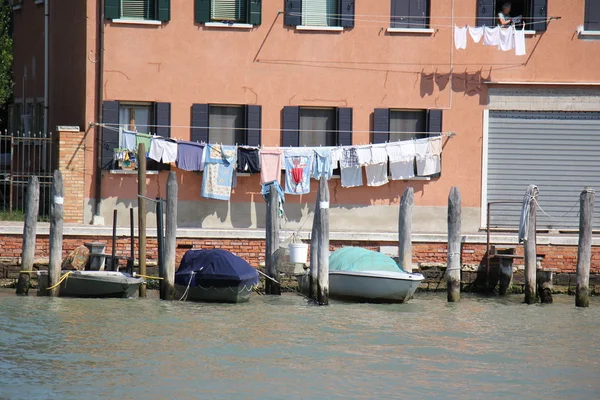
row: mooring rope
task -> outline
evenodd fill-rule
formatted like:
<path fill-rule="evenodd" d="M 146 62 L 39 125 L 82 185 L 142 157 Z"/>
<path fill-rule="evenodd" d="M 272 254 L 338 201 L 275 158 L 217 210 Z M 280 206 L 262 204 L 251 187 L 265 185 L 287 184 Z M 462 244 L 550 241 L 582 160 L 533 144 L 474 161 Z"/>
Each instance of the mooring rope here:
<path fill-rule="evenodd" d="M 50 287 L 46 288 L 46 290 L 51 290 L 59 286 L 63 281 L 67 279 L 70 274 L 72 274 L 73 271 L 67 271 L 66 273 L 62 275 L 58 282 L 54 285 Z"/>

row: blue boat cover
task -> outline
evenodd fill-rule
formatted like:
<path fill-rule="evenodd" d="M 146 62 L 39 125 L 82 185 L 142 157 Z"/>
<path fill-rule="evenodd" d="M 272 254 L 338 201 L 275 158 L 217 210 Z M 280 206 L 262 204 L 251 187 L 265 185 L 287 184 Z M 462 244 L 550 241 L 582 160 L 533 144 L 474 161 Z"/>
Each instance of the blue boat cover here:
<path fill-rule="evenodd" d="M 380 271 L 385 271 L 394 272 L 405 271 L 390 257 L 381 253 L 357 247 L 344 247 L 335 251 L 330 255 L 329 262 L 329 271 L 353 271 L 357 272 Z"/>
<path fill-rule="evenodd" d="M 259 276 L 257 270 L 241 258 L 225 250 L 217 249 L 211 249 L 209 250 L 188 250 L 184 255 L 181 261 L 180 266 L 175 275 L 175 283 L 179 285 L 195 287 L 199 286 L 206 287 L 233 287 L 241 285 L 253 285 L 259 283 Z"/>

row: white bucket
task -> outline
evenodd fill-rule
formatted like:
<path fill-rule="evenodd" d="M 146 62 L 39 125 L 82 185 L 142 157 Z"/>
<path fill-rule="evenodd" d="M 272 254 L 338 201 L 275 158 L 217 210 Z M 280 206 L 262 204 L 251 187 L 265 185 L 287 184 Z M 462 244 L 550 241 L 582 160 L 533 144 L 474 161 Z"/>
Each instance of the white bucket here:
<path fill-rule="evenodd" d="M 308 244 L 302 243 L 298 243 L 294 244 L 290 243 L 289 246 L 290 259 L 290 263 L 294 263 L 304 264 L 307 262 L 308 248 Z"/>

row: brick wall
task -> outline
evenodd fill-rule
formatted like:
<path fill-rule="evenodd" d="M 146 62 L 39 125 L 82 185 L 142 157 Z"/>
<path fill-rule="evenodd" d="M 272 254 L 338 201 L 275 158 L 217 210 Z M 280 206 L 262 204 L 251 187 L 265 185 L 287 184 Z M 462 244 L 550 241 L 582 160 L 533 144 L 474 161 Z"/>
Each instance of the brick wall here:
<path fill-rule="evenodd" d="M 62 173 L 64 186 L 64 221 L 68 223 L 83 223 L 84 205 L 84 186 L 85 180 L 84 173 L 85 163 L 84 132 L 80 132 L 78 128 L 66 128 L 60 129 L 59 126 L 58 167 Z"/>

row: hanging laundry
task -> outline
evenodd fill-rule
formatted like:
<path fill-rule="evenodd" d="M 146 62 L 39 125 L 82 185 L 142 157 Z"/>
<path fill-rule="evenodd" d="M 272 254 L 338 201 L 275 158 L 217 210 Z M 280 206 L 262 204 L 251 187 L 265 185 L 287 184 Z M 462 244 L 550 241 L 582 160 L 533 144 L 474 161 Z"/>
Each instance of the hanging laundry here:
<path fill-rule="evenodd" d="M 341 168 L 345 168 L 361 166 L 358 159 L 357 151 L 355 147 L 344 147 L 342 153 L 342 157 L 340 163 Z"/>
<path fill-rule="evenodd" d="M 321 177 L 325 177 L 325 179 L 329 180 L 333 174 L 333 171 L 331 159 L 331 148 L 314 148 L 314 156 L 312 170 L 312 177 L 319 180 Z"/>
<path fill-rule="evenodd" d="M 525 29 L 524 25 L 522 29 L 515 29 L 515 43 L 514 41 L 515 54 L 518 56 L 522 56 L 526 55 Z"/>
<path fill-rule="evenodd" d="M 342 187 L 346 188 L 362 186 L 363 184 L 363 179 L 362 168 L 360 165 L 352 166 L 343 166 L 342 164 L 341 171 L 341 183 Z"/>
<path fill-rule="evenodd" d="M 468 29 L 470 35 L 472 39 L 475 43 L 479 43 L 481 40 L 484 34 L 484 27 L 473 27 L 469 26 Z"/>
<path fill-rule="evenodd" d="M 123 130 L 122 133 L 122 140 L 121 147 L 125 148 L 128 150 L 132 152 L 136 152 L 137 150 L 136 137 L 136 133 L 131 131 Z"/>
<path fill-rule="evenodd" d="M 143 143 L 145 147 L 146 154 L 148 154 L 150 150 L 152 138 L 152 135 L 140 133 L 136 133 L 136 150 L 139 146 L 139 145 Z"/>
<path fill-rule="evenodd" d="M 237 151 L 236 146 L 229 146 L 217 144 L 209 144 L 207 147 L 205 164 L 205 168 L 202 185 L 201 195 L 206 198 L 221 200 L 229 200 L 230 198 L 234 169 L 237 157 Z"/>
<path fill-rule="evenodd" d="M 442 150 L 442 137 L 440 136 L 435 136 L 437 137 L 433 137 L 429 138 L 428 148 L 427 153 L 427 155 L 432 156 L 438 156 L 441 154 Z"/>
<path fill-rule="evenodd" d="M 399 161 L 394 162 L 390 162 L 390 172 L 392 180 L 402 180 L 409 179 L 415 177 L 414 156 L 413 158 L 409 158 Z"/>
<path fill-rule="evenodd" d="M 488 27 L 484 27 L 483 44 L 485 45 L 494 46 L 498 46 L 500 42 L 500 27 L 497 26 L 492 28 Z"/>
<path fill-rule="evenodd" d="M 431 147 L 429 137 L 424 139 L 419 139 L 415 141 L 416 157 L 417 175 L 422 176 L 427 176 L 436 174 L 441 172 L 440 155 L 431 154 L 431 152 L 437 145 Z M 432 138 L 437 140 L 439 138 Z"/>
<path fill-rule="evenodd" d="M 237 172 L 242 173 L 259 173 L 260 171 L 259 152 L 258 148 L 242 147 L 238 147 L 237 164 Z"/>
<path fill-rule="evenodd" d="M 178 144 L 177 167 L 186 171 L 204 171 L 204 162 L 203 155 L 205 146 L 203 143 L 187 141 L 179 141 Z"/>
<path fill-rule="evenodd" d="M 414 167 L 414 161 L 416 153 L 414 140 L 406 141 L 390 143 L 386 149 L 390 163 L 391 180 L 402 180 L 411 178 L 415 176 Z"/>
<path fill-rule="evenodd" d="M 290 194 L 302 195 L 310 193 L 310 179 L 313 160 L 313 151 L 310 149 L 292 149 L 284 151 L 286 173 L 285 186 L 285 193 Z"/>
<path fill-rule="evenodd" d="M 161 138 L 154 137 L 151 142 L 150 149 L 148 156 L 152 159 L 158 162 L 167 163 L 171 163 L 177 161 L 177 155 L 178 149 L 177 143 L 172 141 Z"/>
<path fill-rule="evenodd" d="M 375 187 L 384 185 L 388 183 L 388 163 L 380 163 L 376 164 L 366 165 L 365 169 L 367 180 L 367 185 Z"/>
<path fill-rule="evenodd" d="M 372 145 L 371 148 L 371 162 L 372 164 L 376 164 L 387 163 L 388 159 L 387 151 L 386 149 L 388 145 L 387 143 L 385 144 L 380 144 Z"/>
<path fill-rule="evenodd" d="M 462 49 L 466 49 L 467 43 L 467 28 L 466 26 L 461 28 L 455 25 L 454 30 L 454 40 L 455 46 L 457 50 Z"/>
<path fill-rule="evenodd" d="M 279 181 L 281 177 L 282 161 L 282 151 L 278 149 L 268 149 L 270 150 L 261 149 L 260 152 L 261 184 L 273 181 Z"/>
<path fill-rule="evenodd" d="M 366 165 L 371 164 L 371 146 L 357 146 L 356 148 L 356 152 L 359 165 Z"/>
<path fill-rule="evenodd" d="M 278 209 L 279 217 L 283 217 L 284 214 L 283 205 L 285 202 L 285 194 L 278 181 L 274 180 L 275 181 L 268 182 L 261 185 L 261 193 L 266 203 L 270 190 L 277 190 L 279 200 L 278 205 Z"/>
<path fill-rule="evenodd" d="M 339 163 L 341 160 L 343 151 L 341 147 L 332 147 L 331 150 L 331 166 L 332 170 L 339 168 Z"/>
<path fill-rule="evenodd" d="M 515 41 L 515 29 L 512 25 L 506 28 L 499 28 L 499 35 L 500 39 L 499 41 L 498 48 L 503 51 L 509 51 L 514 49 Z"/>

